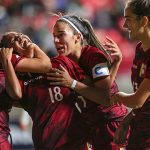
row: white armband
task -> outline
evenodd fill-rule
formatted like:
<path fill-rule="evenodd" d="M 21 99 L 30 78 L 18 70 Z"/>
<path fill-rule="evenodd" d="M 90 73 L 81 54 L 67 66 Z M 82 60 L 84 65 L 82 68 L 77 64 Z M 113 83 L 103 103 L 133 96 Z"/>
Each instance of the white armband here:
<path fill-rule="evenodd" d="M 71 87 L 72 90 L 74 90 L 76 86 L 77 82 L 76 80 L 73 80 Z"/>

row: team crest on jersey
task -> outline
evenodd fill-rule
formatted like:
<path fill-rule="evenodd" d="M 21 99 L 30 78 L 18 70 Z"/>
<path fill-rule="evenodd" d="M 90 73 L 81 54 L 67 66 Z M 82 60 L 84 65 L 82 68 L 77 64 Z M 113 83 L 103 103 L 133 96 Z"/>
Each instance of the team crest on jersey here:
<path fill-rule="evenodd" d="M 142 64 L 140 70 L 139 76 L 142 77 L 144 76 L 147 66 L 143 63 Z"/>
<path fill-rule="evenodd" d="M 93 78 L 95 78 L 103 76 L 109 75 L 109 70 L 107 64 L 108 63 L 99 63 L 101 64 L 96 64 L 98 65 L 94 66 L 92 70 Z"/>

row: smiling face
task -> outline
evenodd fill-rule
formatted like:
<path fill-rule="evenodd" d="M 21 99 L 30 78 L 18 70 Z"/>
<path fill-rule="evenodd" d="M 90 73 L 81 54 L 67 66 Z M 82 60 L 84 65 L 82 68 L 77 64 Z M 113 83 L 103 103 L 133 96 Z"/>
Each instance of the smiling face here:
<path fill-rule="evenodd" d="M 74 34 L 74 30 L 66 23 L 62 21 L 57 21 L 53 29 L 54 43 L 57 50 L 59 54 L 59 55 L 63 55 L 67 56 L 74 55 L 78 49 L 77 49 L 79 42 L 78 34 Z"/>
<path fill-rule="evenodd" d="M 143 31 L 143 27 L 141 22 L 141 18 L 132 12 L 132 11 L 128 5 L 127 5 L 124 10 L 124 14 L 125 20 L 123 27 L 126 28 L 129 34 L 129 38 L 132 40 L 137 40 L 137 41 L 141 39 L 139 38 L 142 38 Z"/>
<path fill-rule="evenodd" d="M 19 45 L 23 48 L 25 46 L 25 42 L 31 42 L 31 41 L 28 36 L 25 35 L 21 33 L 13 32 L 8 32 L 2 37 L 2 41 L 1 41 L 4 45 L 6 47 L 13 47 L 14 48 L 16 40 L 17 41 Z"/>
<path fill-rule="evenodd" d="M 29 39 L 29 37 L 21 33 L 13 32 L 9 32 L 5 34 L 2 38 L 1 42 L 3 46 L 4 47 L 8 47 L 9 49 L 11 46 L 14 50 L 15 51 L 21 55 L 23 55 L 28 54 L 26 55 L 30 56 L 30 49 L 28 49 L 29 45 L 33 42 Z"/>

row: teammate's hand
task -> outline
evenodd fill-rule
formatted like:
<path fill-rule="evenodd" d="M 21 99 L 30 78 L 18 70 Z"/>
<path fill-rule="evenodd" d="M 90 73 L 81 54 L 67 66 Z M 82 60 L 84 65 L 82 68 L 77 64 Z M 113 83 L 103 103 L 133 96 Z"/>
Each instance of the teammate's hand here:
<path fill-rule="evenodd" d="M 110 38 L 106 36 L 106 40 L 108 40 L 104 42 L 104 45 L 107 51 L 109 52 L 113 59 L 113 61 L 121 62 L 122 60 L 122 55 L 121 51 L 116 43 Z"/>
<path fill-rule="evenodd" d="M 58 69 L 56 68 L 52 68 L 50 72 L 48 73 L 47 74 L 47 78 L 50 82 L 48 83 L 51 85 L 58 85 L 71 88 L 71 87 L 73 80 L 70 76 L 67 70 L 61 65 L 60 65 Z"/>

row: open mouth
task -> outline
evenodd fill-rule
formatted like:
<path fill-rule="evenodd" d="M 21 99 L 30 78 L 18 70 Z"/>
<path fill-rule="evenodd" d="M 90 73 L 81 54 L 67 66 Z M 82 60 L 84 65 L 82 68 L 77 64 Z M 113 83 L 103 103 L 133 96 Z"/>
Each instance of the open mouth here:
<path fill-rule="evenodd" d="M 59 53 L 63 53 L 65 51 L 64 47 L 58 47 L 56 48 Z"/>

